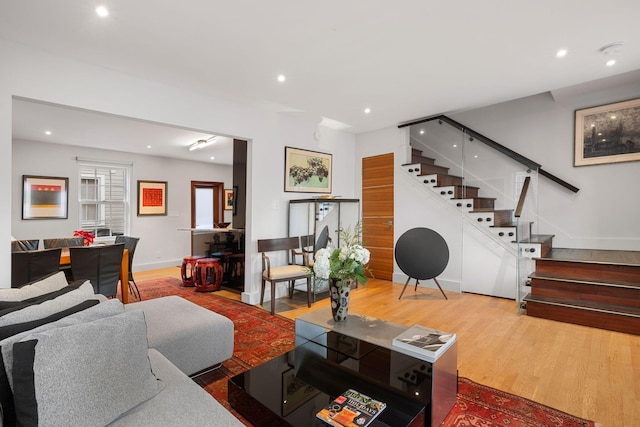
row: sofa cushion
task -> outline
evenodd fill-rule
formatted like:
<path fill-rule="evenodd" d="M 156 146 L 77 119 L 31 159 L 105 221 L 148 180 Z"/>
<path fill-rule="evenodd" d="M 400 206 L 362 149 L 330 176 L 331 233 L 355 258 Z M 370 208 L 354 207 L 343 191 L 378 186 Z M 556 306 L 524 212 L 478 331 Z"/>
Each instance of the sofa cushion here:
<path fill-rule="evenodd" d="M 118 300 L 110 300 L 103 303 L 67 316 L 59 320 L 48 323 L 44 323 L 45 318 L 34 322 L 43 322 L 41 326 L 37 326 L 31 330 L 27 330 L 5 338 L 0 341 L 0 403 L 3 415 L 3 427 L 10 427 L 16 424 L 14 404 L 12 389 L 13 380 L 12 375 L 13 351 L 12 352 L 13 344 L 28 335 L 35 332 L 40 332 L 59 327 L 69 326 L 75 324 L 92 321 L 100 318 L 117 315 L 124 312 L 124 305 Z M 10 329 L 25 324 L 17 324 L 0 328 L 0 330 Z M 97 300 L 88 300 L 80 304 L 81 305 L 88 303 L 97 303 Z M 54 317 L 53 315 L 46 319 Z"/>
<path fill-rule="evenodd" d="M 149 356 L 151 363 L 151 367 L 157 378 L 165 384 L 164 389 L 153 398 L 144 402 L 125 413 L 107 427 L 152 427 L 165 426 L 198 427 L 212 426 L 217 427 L 241 427 L 245 425 L 194 381 L 181 371 L 157 350 L 149 348 Z"/>
<path fill-rule="evenodd" d="M 58 290 L 68 285 L 64 272 L 58 272 L 34 282 L 29 283 L 19 288 L 0 289 L 0 300 L 5 301 L 20 301 Z"/>
<path fill-rule="evenodd" d="M 13 375 L 16 416 L 20 425 L 29 426 L 45 425 L 84 426 L 104 426 L 125 412 L 156 395 L 163 387 L 150 370 L 144 315 L 141 311 L 134 311 L 93 321 L 31 334 L 13 345 Z"/>
<path fill-rule="evenodd" d="M 149 347 L 159 351 L 185 374 L 190 375 L 218 364 L 232 357 L 234 346 L 234 325 L 231 320 L 219 314 L 191 302 L 181 297 L 174 295 L 132 303 L 125 306 L 125 311 L 143 309 L 148 325 L 148 337 Z"/>
<path fill-rule="evenodd" d="M 16 311 L 11 312 L 0 317 L 0 326 L 3 326 L 16 323 L 21 323 L 43 318 L 51 315 L 55 313 L 72 307 L 87 299 L 95 298 L 93 288 L 90 282 L 86 281 L 82 286 L 65 294 L 44 302 L 26 307 Z"/>

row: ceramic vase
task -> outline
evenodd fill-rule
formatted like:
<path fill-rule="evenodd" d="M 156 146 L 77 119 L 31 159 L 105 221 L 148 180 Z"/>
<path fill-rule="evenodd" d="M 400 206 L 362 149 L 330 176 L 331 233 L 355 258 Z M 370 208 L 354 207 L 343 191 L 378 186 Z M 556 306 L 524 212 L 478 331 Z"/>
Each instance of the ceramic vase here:
<path fill-rule="evenodd" d="M 346 320 L 348 313 L 349 300 L 351 291 L 351 286 L 352 280 L 348 280 L 330 279 L 329 284 L 329 289 L 331 304 L 331 310 L 334 321 L 339 322 Z"/>

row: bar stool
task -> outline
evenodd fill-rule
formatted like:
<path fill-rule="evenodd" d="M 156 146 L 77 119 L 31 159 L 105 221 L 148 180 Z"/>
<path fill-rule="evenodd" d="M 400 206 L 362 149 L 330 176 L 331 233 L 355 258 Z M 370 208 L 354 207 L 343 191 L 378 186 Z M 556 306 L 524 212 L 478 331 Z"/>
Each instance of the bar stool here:
<path fill-rule="evenodd" d="M 196 261 L 195 270 L 196 284 L 195 282 L 196 291 L 203 292 L 207 292 L 216 291 L 220 289 L 222 282 L 223 271 L 219 259 L 211 258 L 201 258 Z"/>
<path fill-rule="evenodd" d="M 185 256 L 182 263 L 181 268 L 181 276 L 184 287 L 194 287 L 196 283 L 195 268 L 197 260 L 205 257 L 203 256 Z"/>

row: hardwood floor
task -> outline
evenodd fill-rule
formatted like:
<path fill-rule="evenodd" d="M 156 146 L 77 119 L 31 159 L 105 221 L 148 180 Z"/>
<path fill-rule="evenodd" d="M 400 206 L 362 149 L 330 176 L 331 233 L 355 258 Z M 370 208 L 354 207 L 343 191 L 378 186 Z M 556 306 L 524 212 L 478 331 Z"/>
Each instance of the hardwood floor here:
<path fill-rule="evenodd" d="M 448 300 L 444 300 L 437 289 L 419 288 L 415 294 L 410 286 L 402 300 L 397 300 L 403 285 L 379 280 L 370 280 L 365 288 L 361 287 L 352 293 L 350 312 L 364 314 L 401 324 L 410 325 L 417 323 L 443 330 L 456 332 L 458 339 L 458 363 L 459 375 L 480 383 L 522 396 L 577 416 L 593 420 L 605 427 L 628 427 L 640 425 L 640 336 L 608 331 L 531 317 L 519 313 L 515 301 L 466 293 L 447 292 Z M 328 299 L 318 300 L 310 309 L 306 307 L 305 293 L 297 292 L 292 300 L 284 298 L 278 300 L 276 306 L 278 314 L 292 319 L 311 310 L 328 305 Z M 136 281 L 169 276 L 180 277 L 178 268 L 135 273 Z M 239 300 L 240 294 L 224 290 L 215 294 Z"/>

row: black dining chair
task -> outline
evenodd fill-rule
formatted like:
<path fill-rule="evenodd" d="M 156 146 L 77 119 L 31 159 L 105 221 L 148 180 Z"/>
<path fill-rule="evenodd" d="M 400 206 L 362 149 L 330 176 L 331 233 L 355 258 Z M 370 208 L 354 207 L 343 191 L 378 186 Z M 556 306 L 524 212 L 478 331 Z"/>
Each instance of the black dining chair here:
<path fill-rule="evenodd" d="M 84 246 L 84 237 L 74 237 L 72 238 L 59 238 L 43 239 L 44 249 L 54 248 L 77 247 Z"/>
<path fill-rule="evenodd" d="M 120 243 L 124 243 L 125 247 L 128 251 L 128 285 L 131 293 L 140 301 L 141 297 L 139 290 L 133 276 L 132 269 L 134 253 L 140 238 L 128 236 L 117 235 L 115 241 L 116 244 Z"/>
<path fill-rule="evenodd" d="M 59 271 L 61 251 L 61 248 L 55 248 L 41 251 L 22 251 L 12 252 L 11 288 L 17 288 L 27 283 L 32 282 Z"/>
<path fill-rule="evenodd" d="M 39 244 L 39 239 L 30 239 L 26 240 L 15 240 L 11 241 L 11 252 L 25 251 L 29 251 L 38 250 Z"/>
<path fill-rule="evenodd" d="M 85 247 L 69 247 L 70 254 L 71 268 L 74 281 L 83 280 L 88 280 L 92 283 L 95 293 L 103 294 L 108 297 L 115 297 L 117 292 L 117 287 L 120 277 L 120 273 L 122 258 L 125 246 L 123 243 L 111 245 L 100 245 Z"/>

